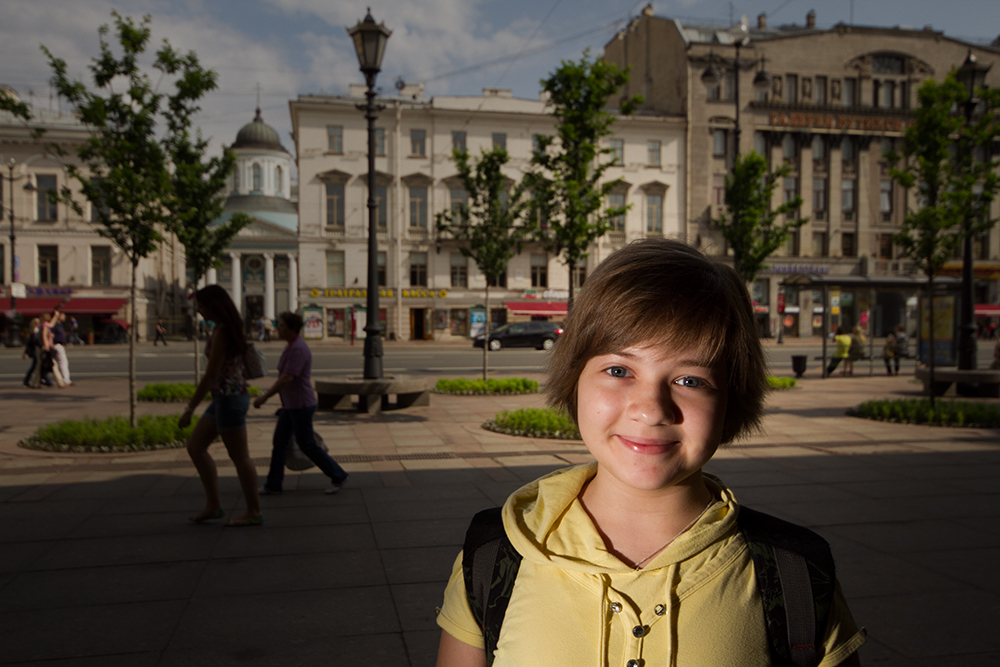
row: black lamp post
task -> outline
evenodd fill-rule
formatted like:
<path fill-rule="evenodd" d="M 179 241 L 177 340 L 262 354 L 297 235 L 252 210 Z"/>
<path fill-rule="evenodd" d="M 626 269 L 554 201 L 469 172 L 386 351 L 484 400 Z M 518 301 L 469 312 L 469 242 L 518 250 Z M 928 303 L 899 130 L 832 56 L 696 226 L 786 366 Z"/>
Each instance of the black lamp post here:
<path fill-rule="evenodd" d="M 958 370 L 974 370 L 977 365 L 977 344 L 975 335 L 973 273 L 974 268 L 973 253 L 973 241 L 971 233 L 972 214 L 971 205 L 966 207 L 963 222 L 963 259 L 961 288 L 962 296 L 961 300 L 958 354 Z M 967 89 L 968 97 L 964 105 L 966 125 L 971 125 L 974 113 L 979 100 L 976 96 L 976 91 L 984 87 L 985 78 L 990 67 L 979 64 L 970 48 L 966 59 L 956 74 L 956 78 Z M 969 145 L 968 150 L 972 151 L 973 147 Z M 975 159 L 974 155 L 965 157 Z"/>
<path fill-rule="evenodd" d="M 375 81 L 380 68 L 386 44 L 391 32 L 383 24 L 377 24 L 368 9 L 365 19 L 347 31 L 354 41 L 361 72 L 365 75 L 367 88 L 365 105 L 358 105 L 359 109 L 364 111 L 368 124 L 368 205 L 369 220 L 368 249 L 367 321 L 364 330 L 366 334 L 364 349 L 364 379 L 383 378 L 383 343 L 382 339 L 383 331 L 379 310 L 379 290 L 377 248 L 377 205 L 375 197 L 375 124 L 378 114 L 384 107 L 375 103 Z"/>
<path fill-rule="evenodd" d="M 16 245 L 14 203 L 14 171 L 16 160 L 12 156 L 8 164 L 9 174 L 7 178 L 9 184 L 10 202 L 7 208 L 8 210 L 10 228 L 9 232 L 10 240 L 10 294 L 11 312 L 15 314 L 8 332 L 8 344 L 18 344 L 16 325 L 16 297 L 13 286 L 17 282 L 16 263 Z M 2 210 L 0 210 L 0 218 L 2 218 Z"/>

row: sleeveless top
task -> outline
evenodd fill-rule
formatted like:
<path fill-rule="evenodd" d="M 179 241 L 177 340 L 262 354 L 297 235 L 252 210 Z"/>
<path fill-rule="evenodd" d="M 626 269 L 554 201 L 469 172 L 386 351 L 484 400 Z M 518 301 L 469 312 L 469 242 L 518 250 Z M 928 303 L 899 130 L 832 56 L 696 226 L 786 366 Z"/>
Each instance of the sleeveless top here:
<path fill-rule="evenodd" d="M 247 393 L 247 384 L 245 378 L 245 362 L 242 356 L 237 353 L 226 358 L 218 375 L 215 379 L 210 389 L 213 395 L 237 395 Z M 206 351 L 210 356 L 212 339 L 210 338 L 206 346 Z"/>

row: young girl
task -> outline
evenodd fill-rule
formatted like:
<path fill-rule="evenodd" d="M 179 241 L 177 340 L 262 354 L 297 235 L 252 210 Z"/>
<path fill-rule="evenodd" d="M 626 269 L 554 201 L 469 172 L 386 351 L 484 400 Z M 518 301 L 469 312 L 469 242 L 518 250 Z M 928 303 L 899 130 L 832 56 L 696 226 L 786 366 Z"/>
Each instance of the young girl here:
<path fill-rule="evenodd" d="M 244 356 L 247 350 L 242 318 L 226 291 L 218 285 L 209 285 L 195 293 L 198 312 L 207 320 L 216 324 L 206 344 L 207 362 L 205 373 L 179 422 L 182 429 L 189 424 L 193 413 L 208 391 L 212 392 L 212 401 L 188 439 L 187 450 L 199 474 L 206 493 L 206 504 L 202 511 L 190 517 L 190 521 L 199 522 L 221 519 L 226 515 L 221 506 L 217 469 L 207 447 L 220 435 L 228 453 L 235 466 L 247 506 L 247 513 L 228 522 L 228 526 L 257 526 L 263 523 L 259 502 L 256 469 L 249 455 L 246 425 L 246 415 L 250 402 L 244 374 Z"/>
<path fill-rule="evenodd" d="M 766 385 L 766 366 L 746 288 L 733 270 L 674 240 L 648 239 L 615 252 L 597 267 L 572 310 L 549 364 L 548 400 L 571 413 L 596 463 L 556 471 L 516 491 L 502 508 L 503 530 L 521 559 L 491 661 L 486 654 L 483 632 L 470 609 L 459 555 L 437 620 L 442 629 L 437 667 L 548 665 L 654 666 L 703 667 L 728 664 L 749 667 L 772 665 L 767 631 L 751 555 L 735 520 L 741 509 L 730 489 L 701 470 L 719 447 L 760 429 Z M 856 651 L 864 641 L 837 586 L 816 661 L 824 667 L 858 664 Z"/>

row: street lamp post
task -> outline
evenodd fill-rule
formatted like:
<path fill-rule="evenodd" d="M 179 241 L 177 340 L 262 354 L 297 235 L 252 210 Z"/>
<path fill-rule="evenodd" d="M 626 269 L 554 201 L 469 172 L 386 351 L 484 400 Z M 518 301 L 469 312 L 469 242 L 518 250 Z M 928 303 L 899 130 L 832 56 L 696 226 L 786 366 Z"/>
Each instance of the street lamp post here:
<path fill-rule="evenodd" d="M 383 377 L 383 327 L 380 319 L 377 244 L 377 203 L 375 197 L 375 124 L 378 114 L 384 107 L 375 103 L 375 84 L 388 38 L 392 33 L 383 24 L 377 24 L 368 9 L 365 19 L 347 30 L 354 42 L 361 70 L 367 80 L 366 103 L 357 107 L 365 113 L 368 124 L 368 197 L 367 205 L 369 216 L 368 251 L 367 318 L 365 329 L 366 335 L 364 349 L 364 379 L 378 379 Z"/>
<path fill-rule="evenodd" d="M 9 174 L 7 178 L 9 185 L 10 202 L 7 208 L 10 227 L 9 233 L 10 239 L 10 309 L 16 319 L 16 298 L 14 285 L 17 281 L 15 220 L 14 207 L 14 171 L 16 159 L 12 157 L 8 163 Z M 13 324 L 16 320 L 11 317 L 12 325 L 7 332 L 8 344 L 14 344 L 18 342 L 15 338 L 17 334 L 16 328 Z M 0 211 L 0 219 L 2 219 L 2 211 Z"/>
<path fill-rule="evenodd" d="M 973 241 L 971 233 L 972 217 L 970 207 L 966 206 L 963 220 L 963 263 L 962 267 L 960 325 L 959 329 L 960 337 L 958 348 L 958 370 L 974 370 L 977 365 L 977 356 L 976 327 L 974 321 L 974 300 L 973 277 L 974 270 L 973 249 Z M 985 78 L 990 67 L 979 64 L 974 54 L 969 50 L 967 57 L 955 76 L 968 92 L 968 97 L 964 105 L 964 113 L 967 126 L 971 125 L 974 113 L 979 101 L 975 92 L 984 87 Z M 969 145 L 968 150 L 972 151 L 973 147 Z"/>

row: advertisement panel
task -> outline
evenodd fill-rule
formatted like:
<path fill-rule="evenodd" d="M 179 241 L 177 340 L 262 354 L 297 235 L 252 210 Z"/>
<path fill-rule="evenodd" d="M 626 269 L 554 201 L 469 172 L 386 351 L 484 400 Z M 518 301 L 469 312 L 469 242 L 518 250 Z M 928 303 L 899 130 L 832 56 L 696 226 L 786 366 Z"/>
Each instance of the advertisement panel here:
<path fill-rule="evenodd" d="M 946 365 L 956 365 L 956 341 L 955 337 L 956 329 L 956 296 L 936 296 L 933 303 L 934 311 L 934 321 L 933 344 L 935 364 Z M 920 297 L 920 327 L 919 358 L 922 363 L 929 363 L 929 346 L 931 338 L 930 323 L 930 309 L 927 297 Z"/>
<path fill-rule="evenodd" d="M 316 307 L 303 307 L 302 313 L 304 324 L 301 336 L 305 339 L 322 339 L 324 332 L 324 309 Z"/>

